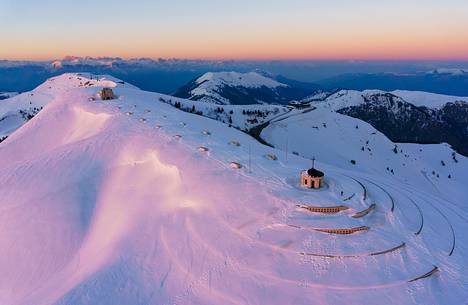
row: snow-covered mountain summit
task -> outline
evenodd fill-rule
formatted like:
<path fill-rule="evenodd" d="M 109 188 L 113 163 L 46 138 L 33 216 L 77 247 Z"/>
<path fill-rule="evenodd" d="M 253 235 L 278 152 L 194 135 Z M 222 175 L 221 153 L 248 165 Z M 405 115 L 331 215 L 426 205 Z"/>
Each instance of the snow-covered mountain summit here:
<path fill-rule="evenodd" d="M 199 89 L 204 88 L 208 91 L 216 90 L 219 86 L 227 86 L 253 88 L 267 87 L 268 88 L 287 87 L 287 85 L 283 84 L 272 79 L 255 72 L 244 73 L 232 72 L 219 72 L 215 73 L 211 72 L 208 72 L 196 80 L 197 85 L 204 85 Z M 194 94 L 198 94 L 195 91 Z"/>
<path fill-rule="evenodd" d="M 310 304 L 318 301 L 329 304 L 461 304 L 467 299 L 468 236 L 464 233 L 468 217 L 466 203 L 446 198 L 452 189 L 429 187 L 422 183 L 406 183 L 391 175 L 385 176 L 358 160 L 360 167 L 340 166 L 332 157 L 319 159 L 316 166 L 325 173 L 324 188 L 317 190 L 302 189 L 299 184 L 299 172 L 310 167 L 310 160 L 259 143 L 248 135 L 217 121 L 179 110 L 166 102 L 168 96 L 143 91 L 113 79 L 100 79 L 90 86 L 83 85 L 92 79 L 77 75 L 64 75 L 44 85 L 49 96 L 32 94 L 31 103 L 45 106 L 40 112 L 0 144 L 0 288 L 0 304 L 16 305 L 155 304 Z M 292 124 L 300 116 L 313 115 L 308 122 L 314 124 L 326 119 L 328 136 L 309 149 L 321 150 L 321 145 L 333 142 L 336 156 L 345 151 L 363 135 L 375 132 L 368 124 L 360 125 L 361 134 L 354 134 L 349 127 L 360 120 L 341 115 L 345 123 L 332 124 L 340 115 L 319 108 L 303 113 L 279 113 L 273 124 Z M 383 155 L 392 143 L 377 131 L 367 147 Z M 104 101 L 96 98 L 102 86 L 111 87 L 118 99 Z M 329 208 L 339 205 L 347 208 L 336 213 L 314 213 L 304 208 L 311 206 Z M 447 167 L 467 167 L 467 159 L 457 155 Z M 289 139 L 305 142 L 300 133 L 289 133 Z M 454 181 L 462 184 L 462 180 L 461 171 L 454 174 Z M 383 144 L 380 152 L 375 144 Z M 332 233 L 349 231 L 347 235 Z M 312 128 L 306 134 L 314 136 Z M 410 155 L 425 158 L 425 154 Z M 425 159 L 413 163 L 434 161 Z"/>
<path fill-rule="evenodd" d="M 255 104 L 284 104 L 292 100 L 303 98 L 312 92 L 311 90 L 296 88 L 273 79 L 256 72 L 243 73 L 233 72 L 208 72 L 178 90 L 174 95 L 178 97 L 218 104 L 238 104 L 242 105 Z"/>
<path fill-rule="evenodd" d="M 0 102 L 0 138 L 6 137 L 31 119 L 46 105 L 65 92 L 79 88 L 95 87 L 96 88 L 109 87 L 113 88 L 118 87 L 134 87 L 110 76 L 94 76 L 91 79 L 89 74 L 76 74 L 70 73 L 55 77 L 50 79 L 32 91 L 13 96 Z"/>
<path fill-rule="evenodd" d="M 286 87 L 288 86 L 254 72 L 247 73 L 229 72 L 217 72 L 219 73 L 208 72 L 196 80 L 195 83 L 197 87 L 190 91 L 191 99 L 207 101 L 208 102 L 216 101 L 216 103 L 225 104 L 229 104 L 231 103 L 229 99 L 223 96 L 223 91 L 229 90 L 226 88 L 239 88 L 239 90 L 245 89 L 246 90 L 255 89 L 259 90 L 263 88 L 273 90 L 279 87 Z"/>

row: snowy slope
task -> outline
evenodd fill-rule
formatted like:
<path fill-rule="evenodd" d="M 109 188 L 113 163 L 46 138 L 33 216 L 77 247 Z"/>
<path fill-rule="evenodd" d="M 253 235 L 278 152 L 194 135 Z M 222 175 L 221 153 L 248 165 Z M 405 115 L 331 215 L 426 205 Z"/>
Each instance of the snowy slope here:
<path fill-rule="evenodd" d="M 77 88 L 93 86 L 106 87 L 134 87 L 129 84 L 116 79 L 111 76 L 101 76 L 88 79 L 89 73 L 81 74 L 65 74 L 57 78 L 52 78 L 31 92 L 25 93 L 3 101 L 0 105 L 0 138 L 7 136 L 20 127 L 34 116 L 48 103 L 53 100 L 56 95 L 60 95 L 62 91 L 72 88 Z M 276 117 L 291 111 L 292 110 L 283 106 L 275 105 L 246 105 L 242 106 L 234 105 L 225 105 L 221 106 L 214 104 L 201 101 L 193 101 L 165 95 L 157 95 L 157 100 L 177 107 L 188 112 L 192 112 L 231 125 L 236 128 L 247 131 Z"/>
<path fill-rule="evenodd" d="M 303 156 L 309 158 L 315 157 L 323 162 L 351 170 L 363 171 L 380 176 L 386 176 L 425 190 L 462 206 L 468 196 L 468 158 L 459 155 L 446 144 L 429 145 L 393 143 L 387 137 L 365 122 L 332 111 L 327 107 L 319 107 L 313 111 L 274 121 L 262 132 L 261 137 L 267 142 L 280 149 L 298 153 Z M 356 161 L 356 165 L 351 164 L 351 160 Z"/>
<path fill-rule="evenodd" d="M 65 74 L 56 78 L 52 78 L 32 91 L 14 96 L 8 99 L 4 100 L 0 103 L 0 138 L 7 136 L 13 132 L 37 114 L 43 107 L 65 91 L 71 88 L 79 88 L 93 86 L 109 87 L 124 86 L 133 86 L 124 83 L 109 76 L 104 76 L 94 79 L 86 78 L 80 74 Z"/>
<path fill-rule="evenodd" d="M 430 93 L 405 91 L 386 92 L 378 90 L 355 91 L 351 90 L 342 90 L 325 97 L 321 96 L 313 96 L 308 99 L 314 106 L 338 112 L 367 122 L 383 133 L 390 139 L 395 142 L 432 144 L 439 143 L 448 143 L 459 153 L 468 156 L 468 98 L 439 95 Z"/>
<path fill-rule="evenodd" d="M 219 105 L 202 101 L 195 101 L 168 96 L 161 95 L 158 100 L 161 102 L 166 103 L 186 112 L 192 113 L 216 120 L 241 130 L 248 131 L 275 118 L 276 118 L 295 110 L 284 106 L 276 105 Z"/>
<path fill-rule="evenodd" d="M 318 191 L 303 190 L 298 185 L 298 172 L 308 166 L 309 161 L 293 154 L 283 159 L 282 152 L 262 145 L 247 135 L 216 121 L 178 110 L 159 99 L 167 96 L 142 91 L 130 86 L 114 86 L 118 100 L 105 102 L 93 99 L 100 88 L 100 84 L 84 87 L 75 87 L 72 75 L 57 78 L 51 100 L 40 113 L 0 144 L 0 304 L 18 305 L 67 304 L 290 304 L 461 304 L 467 299 L 468 277 L 464 272 L 467 266 L 466 206 L 458 206 L 427 190 L 402 183 L 393 177 L 376 174 L 369 169 L 335 166 L 320 161 L 317 166 L 326 172 L 325 187 Z M 297 204 L 324 206 L 346 204 L 350 209 L 335 215 L 314 214 L 298 208 Z M 317 231 L 329 228 L 347 228 L 367 225 L 371 230 L 351 235 L 335 235 Z M 378 204 L 376 210 L 361 219 L 351 217 L 374 203 Z M 234 161 L 244 166 L 238 170 L 232 169 L 229 164 Z M 268 153 L 278 155 L 279 161 L 264 157 Z M 209 152 L 200 152 L 199 146 L 207 147 Z"/>

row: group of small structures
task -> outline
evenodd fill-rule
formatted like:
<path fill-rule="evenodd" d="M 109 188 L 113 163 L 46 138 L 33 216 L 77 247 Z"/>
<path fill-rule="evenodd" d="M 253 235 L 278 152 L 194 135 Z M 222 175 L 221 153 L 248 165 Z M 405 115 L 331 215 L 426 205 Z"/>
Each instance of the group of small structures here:
<path fill-rule="evenodd" d="M 323 183 L 324 173 L 316 169 L 312 166 L 309 170 L 303 171 L 301 173 L 301 186 L 311 189 L 317 189 L 321 188 Z M 112 100 L 116 98 L 115 94 L 111 88 L 103 88 L 99 93 L 99 95 L 102 100 Z M 237 162 L 231 162 L 230 167 L 234 169 L 238 169 L 243 168 L 241 164 Z M 277 156 L 273 154 L 269 153 L 264 156 L 271 160 L 277 161 Z M 229 142 L 229 144 L 235 146 L 240 147 L 240 142 L 234 140 Z M 203 147 L 199 147 L 199 151 L 203 152 L 207 152 L 209 148 Z M 211 135 L 210 131 L 204 130 L 202 133 L 205 135 Z M 180 139 L 183 137 L 180 135 L 175 135 L 174 138 L 176 139 Z M 140 121 L 146 124 L 146 119 L 142 118 L 141 117 Z M 134 114 L 133 112 L 126 112 L 126 114 L 130 116 Z M 181 122 L 181 125 L 185 127 L 187 123 Z M 161 127 L 160 125 L 156 125 L 155 128 L 160 129 Z M 146 110 L 145 113 L 150 112 L 150 110 Z"/>
<path fill-rule="evenodd" d="M 307 170 L 303 170 L 300 174 L 300 183 L 302 187 L 309 189 L 318 189 L 323 188 L 325 173 L 315 168 L 315 157 L 312 161 L 312 167 Z M 326 207 L 303 205 L 298 205 L 297 207 L 313 213 L 330 214 L 337 214 L 350 209 L 343 205 Z M 361 226 L 352 228 L 313 228 L 314 231 L 331 234 L 347 235 L 370 230 L 369 226 Z M 329 258 L 342 257 L 377 256 L 396 251 L 406 246 L 404 242 L 401 245 L 387 250 L 360 255 L 337 255 L 306 253 L 299 253 L 303 255 L 325 257 Z M 99 93 L 101 100 L 112 100 L 117 98 L 111 88 L 103 88 Z M 420 276 L 407 281 L 414 282 L 431 276 L 441 270 L 435 265 L 432 270 Z M 352 218 L 361 218 L 367 215 L 376 209 L 376 204 L 372 204 L 369 208 L 354 214 Z M 230 162 L 230 168 L 239 170 L 243 168 L 242 164 L 235 162 Z M 277 161 L 277 156 L 268 152 L 265 157 L 270 160 Z M 208 148 L 204 146 L 199 146 L 198 150 L 203 153 L 209 152 Z M 363 200 L 366 200 L 366 190 L 363 184 L 356 179 L 352 178 L 362 186 L 364 190 Z M 227 143 L 234 146 L 241 146 L 240 142 L 234 140 Z M 203 130 L 202 134 L 207 136 L 212 135 L 208 130 Z M 177 134 L 173 137 L 178 140 L 182 138 L 181 134 Z M 155 128 L 159 130 L 162 126 L 156 123 Z M 304 228 L 290 224 L 289 226 L 300 229 Z M 135 114 L 132 112 L 125 112 L 129 116 Z M 140 118 L 140 122 L 146 122 L 146 119 Z M 185 127 L 185 123 L 181 121 L 181 125 Z M 151 111 L 146 109 L 145 114 Z M 350 200 L 354 195 L 345 200 Z M 166 118 L 165 114 L 163 117 Z"/>
<path fill-rule="evenodd" d="M 301 172 L 300 178 L 302 187 L 310 189 L 317 189 L 322 187 L 324 177 L 324 173 L 314 168 L 314 164 L 315 158 L 312 161 L 312 168 Z M 400 245 L 386 250 L 364 254 L 346 255 L 321 254 L 315 253 L 299 253 L 303 255 L 330 258 L 348 258 L 364 256 L 374 256 L 387 254 L 401 249 L 405 247 L 407 243 L 403 242 Z M 369 231 L 371 227 L 365 226 L 358 226 L 360 227 L 348 228 L 312 228 L 312 230 L 328 234 L 347 235 Z M 308 211 L 312 213 L 329 214 L 336 214 L 347 210 L 350 208 L 344 205 L 329 207 L 324 207 L 304 205 L 297 205 L 297 207 Z M 433 269 L 422 275 L 411 279 L 406 282 L 410 283 L 415 282 L 432 276 L 441 270 L 437 266 L 433 266 Z M 366 209 L 351 216 L 354 218 L 361 218 L 366 216 L 376 209 L 377 205 L 373 203 Z M 366 199 L 367 192 L 363 184 L 359 180 L 352 178 L 363 187 L 364 193 L 363 198 Z M 390 195 L 383 189 L 390 197 L 392 202 L 392 213 L 394 208 L 394 202 Z M 293 225 L 288 225 L 299 229 L 303 229 L 302 227 Z M 352 198 L 352 195 L 348 200 Z"/>

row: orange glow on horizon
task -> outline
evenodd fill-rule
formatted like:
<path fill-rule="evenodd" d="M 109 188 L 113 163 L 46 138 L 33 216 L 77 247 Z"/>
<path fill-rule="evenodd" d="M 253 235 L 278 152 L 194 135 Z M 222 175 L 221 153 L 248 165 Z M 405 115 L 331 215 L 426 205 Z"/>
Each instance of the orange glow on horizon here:
<path fill-rule="evenodd" d="M 189 42 L 185 44 L 175 41 L 168 41 L 164 43 L 135 41 L 127 44 L 114 41 L 104 48 L 92 41 L 86 45 L 65 44 L 60 48 L 50 49 L 46 43 L 17 41 L 15 50 L 0 50 L 0 59 L 17 60 L 52 60 L 61 59 L 68 55 L 78 56 L 136 58 L 167 58 L 213 60 L 468 60 L 468 38 L 465 42 L 457 37 L 445 37 L 443 44 L 437 42 L 431 37 L 415 40 L 411 38 L 393 37 L 386 36 L 381 38 L 377 37 L 370 39 L 347 39 L 343 37 L 336 39 L 320 39 L 315 44 L 312 40 L 306 41 L 292 37 L 277 38 L 249 39 L 228 43 L 220 41 Z"/>
<path fill-rule="evenodd" d="M 372 61 L 383 60 L 393 61 L 418 60 L 446 60 L 463 61 L 468 60 L 468 49 L 456 52 L 440 48 L 447 52 L 428 52 L 422 47 L 417 49 L 407 50 L 401 50 L 394 47 L 389 47 L 384 50 L 372 50 L 350 49 L 344 51 L 336 50 L 332 50 L 321 52 L 314 50 L 309 52 L 292 50 L 288 52 L 284 52 L 280 49 L 275 51 L 265 52 L 258 51 L 248 52 L 216 52 L 190 52 L 192 53 L 173 51 L 175 52 L 142 52 L 130 50 L 126 52 L 84 52 L 69 50 L 71 51 L 53 52 L 36 52 L 32 54 L 26 52 L 22 53 L 18 52 L 14 55 L 5 54 L 0 56 L 0 60 L 50 61 L 63 59 L 68 56 L 87 57 L 116 57 L 126 59 L 138 58 L 195 60 L 230 61 L 273 61 L 277 60 L 292 61 L 305 61 L 364 60 Z"/>
<path fill-rule="evenodd" d="M 468 60 L 468 35 L 464 35 L 464 29 L 459 27 L 441 30 L 434 27 L 421 32 L 418 28 L 402 33 L 402 29 L 397 28 L 381 29 L 368 29 L 363 26 L 347 31 L 337 28 L 326 32 L 314 31 L 307 29 L 284 29 L 277 27 L 259 31 L 249 31 L 243 28 L 232 31 L 225 29 L 213 30 L 205 35 L 196 35 L 196 30 L 187 33 L 176 31 L 169 33 L 158 33 L 153 36 L 148 36 L 144 33 L 122 30 L 122 36 L 113 36 L 107 37 L 104 33 L 98 32 L 86 36 L 86 29 L 81 31 L 79 37 L 63 33 L 46 39 L 38 36 L 28 40 L 23 39 L 19 36 L 11 37 L 8 44 L 15 48 L 0 48 L 0 59 L 49 60 L 60 59 L 68 55 L 100 57 L 146 58 L 167 58 L 217 60 Z M 105 43 L 101 40 L 105 36 Z"/>
<path fill-rule="evenodd" d="M 136 5 L 127 1 L 114 0 L 92 2 L 95 7 L 91 10 L 86 6 L 77 6 L 71 1 L 49 0 L 55 5 L 45 5 L 40 1 L 11 1 L 0 10 L 0 33 L 2 40 L 0 48 L 0 59 L 48 60 L 59 59 L 67 55 L 100 57 L 205 59 L 220 60 L 468 60 L 468 2 L 463 0 L 431 1 L 418 1 L 396 0 L 388 1 L 354 0 L 321 1 L 291 0 L 286 3 L 280 0 L 248 1 L 244 0 L 230 1 L 203 0 L 199 1 L 177 1 L 168 5 L 164 2 L 147 0 Z"/>

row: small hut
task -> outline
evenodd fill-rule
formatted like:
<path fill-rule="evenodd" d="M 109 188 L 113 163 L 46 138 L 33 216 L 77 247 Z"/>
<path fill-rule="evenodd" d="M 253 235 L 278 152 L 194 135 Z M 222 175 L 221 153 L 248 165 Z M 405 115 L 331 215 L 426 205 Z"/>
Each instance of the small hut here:
<path fill-rule="evenodd" d="M 103 88 L 99 93 L 100 96 L 102 100 L 111 100 L 115 99 L 115 96 L 112 89 L 110 88 Z"/>
<path fill-rule="evenodd" d="M 301 172 L 301 185 L 304 187 L 314 189 L 318 189 L 322 187 L 324 177 L 324 173 L 314 168 L 315 163 L 315 159 L 316 158 L 312 159 L 312 168 L 309 169 Z"/>

